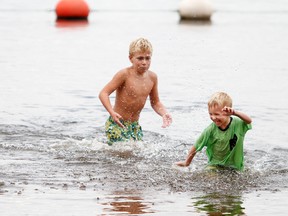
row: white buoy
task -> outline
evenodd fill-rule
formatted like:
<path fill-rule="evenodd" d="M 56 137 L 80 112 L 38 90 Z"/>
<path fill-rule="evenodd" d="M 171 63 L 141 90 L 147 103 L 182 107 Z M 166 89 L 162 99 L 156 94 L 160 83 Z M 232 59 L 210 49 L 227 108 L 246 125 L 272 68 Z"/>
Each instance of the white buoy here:
<path fill-rule="evenodd" d="M 213 10 L 212 5 L 209 0 L 182 0 L 179 5 L 179 14 L 181 19 L 200 20 L 210 20 L 211 16 L 212 16 Z"/>

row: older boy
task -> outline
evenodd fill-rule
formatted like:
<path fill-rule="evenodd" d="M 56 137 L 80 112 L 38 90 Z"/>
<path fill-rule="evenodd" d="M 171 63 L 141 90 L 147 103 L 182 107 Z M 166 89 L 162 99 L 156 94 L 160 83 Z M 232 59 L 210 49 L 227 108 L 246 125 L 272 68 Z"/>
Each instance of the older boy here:
<path fill-rule="evenodd" d="M 157 75 L 153 72 L 149 70 L 153 50 L 151 43 L 146 39 L 140 38 L 130 43 L 129 51 L 129 58 L 132 65 L 117 72 L 110 82 L 101 90 L 99 97 L 102 103 L 110 115 L 110 116 L 106 122 L 105 129 L 106 135 L 108 139 L 108 144 L 119 141 L 142 140 L 143 135 L 141 127 L 138 122 L 141 112 L 146 102 L 147 97 L 149 96 L 152 108 L 163 118 L 163 123 L 162 127 L 164 128 L 170 125 L 173 119 L 164 106 L 160 101 L 158 94 L 158 86 Z M 110 102 L 109 95 L 116 90 L 115 106 L 113 108 Z"/>
<path fill-rule="evenodd" d="M 238 170 L 243 170 L 243 144 L 245 135 L 248 130 L 252 128 L 251 124 L 252 120 L 249 116 L 237 110 L 237 111 L 232 108 L 232 101 L 231 97 L 227 94 L 223 92 L 214 93 L 208 102 L 208 109 L 210 118 L 213 122 L 205 129 L 192 147 L 185 161 L 180 161 L 176 163 L 179 166 L 189 166 L 197 151 L 201 151 L 204 146 L 206 146 L 206 153 L 208 157 L 210 168 L 217 167 L 230 167 L 234 168 Z"/>

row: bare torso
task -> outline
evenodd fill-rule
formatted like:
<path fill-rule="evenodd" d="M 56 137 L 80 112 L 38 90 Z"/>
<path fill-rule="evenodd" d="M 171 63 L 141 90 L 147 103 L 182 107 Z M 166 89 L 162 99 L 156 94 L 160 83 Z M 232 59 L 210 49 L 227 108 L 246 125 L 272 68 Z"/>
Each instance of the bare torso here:
<path fill-rule="evenodd" d="M 116 91 L 116 99 L 114 107 L 114 111 L 120 114 L 125 121 L 132 121 L 130 122 L 138 121 L 141 111 L 145 105 L 147 98 L 151 92 L 155 84 L 156 80 L 156 76 L 152 71 L 147 71 L 143 74 L 140 75 L 134 72 L 132 68 L 124 69 L 126 75 L 123 83 Z"/>

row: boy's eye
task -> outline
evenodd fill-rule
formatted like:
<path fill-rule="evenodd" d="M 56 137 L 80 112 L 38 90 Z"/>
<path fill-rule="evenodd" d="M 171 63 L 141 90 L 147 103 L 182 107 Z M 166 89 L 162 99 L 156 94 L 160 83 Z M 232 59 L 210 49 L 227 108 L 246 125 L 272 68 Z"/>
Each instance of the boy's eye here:
<path fill-rule="evenodd" d="M 152 58 L 148 56 L 149 57 L 137 57 L 136 59 L 140 61 L 143 61 L 145 59 L 147 61 L 148 61 Z"/>

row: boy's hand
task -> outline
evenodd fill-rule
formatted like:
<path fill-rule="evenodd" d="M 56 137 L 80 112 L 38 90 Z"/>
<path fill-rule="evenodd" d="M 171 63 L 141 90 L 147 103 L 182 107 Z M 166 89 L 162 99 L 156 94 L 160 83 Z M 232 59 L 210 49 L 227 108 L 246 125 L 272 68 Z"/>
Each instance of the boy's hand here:
<path fill-rule="evenodd" d="M 185 161 L 181 161 L 174 163 L 178 166 L 183 167 L 187 167 L 188 166 Z"/>
<path fill-rule="evenodd" d="M 127 128 L 121 123 L 120 119 L 122 119 L 122 116 L 116 112 L 114 112 L 111 116 L 116 123 L 122 128 Z"/>
<path fill-rule="evenodd" d="M 224 112 L 226 113 L 224 114 L 231 116 L 229 115 L 234 115 L 235 114 L 235 110 L 233 108 L 225 106 L 222 110 Z"/>
<path fill-rule="evenodd" d="M 172 122 L 172 116 L 168 113 L 166 113 L 162 116 L 163 120 L 162 128 L 166 128 L 166 127 L 170 126 L 170 125 Z"/>

